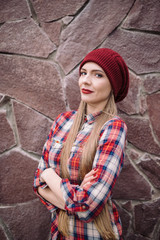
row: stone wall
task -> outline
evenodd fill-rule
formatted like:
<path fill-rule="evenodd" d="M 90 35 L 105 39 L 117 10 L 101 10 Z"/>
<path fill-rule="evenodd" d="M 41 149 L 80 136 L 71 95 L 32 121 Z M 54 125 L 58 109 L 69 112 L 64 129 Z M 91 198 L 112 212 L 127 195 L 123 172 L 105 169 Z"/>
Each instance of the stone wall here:
<path fill-rule="evenodd" d="M 49 239 L 50 223 L 50 214 L 33 193 L 32 187 L 34 172 L 38 164 L 43 146 L 54 118 L 61 112 L 71 109 L 76 109 L 80 100 L 80 96 L 77 83 L 78 79 L 78 68 L 79 64 L 87 52 L 98 47 L 108 47 L 119 52 L 125 59 L 130 71 L 130 89 L 127 97 L 123 102 L 118 104 L 119 113 L 125 120 L 128 126 L 128 139 L 124 167 L 114 190 L 113 195 L 122 219 L 124 240 L 160 240 L 160 234 L 160 110 L 159 112 L 160 100 L 160 23 L 159 19 L 160 5 L 160 0 L 86 0 L 47 0 L 43 1 L 33 0 L 0 0 L 0 140 L 0 164 L 1 168 L 0 181 L 0 240 L 45 240 Z"/>

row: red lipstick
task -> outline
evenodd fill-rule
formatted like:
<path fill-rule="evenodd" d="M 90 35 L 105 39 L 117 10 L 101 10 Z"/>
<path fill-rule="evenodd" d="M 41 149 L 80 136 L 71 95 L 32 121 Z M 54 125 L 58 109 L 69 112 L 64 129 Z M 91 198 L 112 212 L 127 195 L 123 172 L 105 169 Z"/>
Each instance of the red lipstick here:
<path fill-rule="evenodd" d="M 86 94 L 90 94 L 94 92 L 88 89 L 82 88 L 81 92 L 82 90 L 82 93 Z"/>

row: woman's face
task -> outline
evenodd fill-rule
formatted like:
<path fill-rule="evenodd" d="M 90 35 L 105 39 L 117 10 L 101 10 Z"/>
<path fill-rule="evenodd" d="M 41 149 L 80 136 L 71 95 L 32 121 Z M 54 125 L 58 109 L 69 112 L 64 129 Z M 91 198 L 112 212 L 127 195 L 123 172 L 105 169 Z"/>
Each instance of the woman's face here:
<path fill-rule="evenodd" d="M 80 73 L 79 84 L 81 95 L 81 99 L 85 102 L 87 103 L 87 114 L 103 110 L 108 100 L 111 90 L 111 85 L 109 80 L 102 68 L 97 64 L 93 62 L 88 62 L 82 66 Z"/>

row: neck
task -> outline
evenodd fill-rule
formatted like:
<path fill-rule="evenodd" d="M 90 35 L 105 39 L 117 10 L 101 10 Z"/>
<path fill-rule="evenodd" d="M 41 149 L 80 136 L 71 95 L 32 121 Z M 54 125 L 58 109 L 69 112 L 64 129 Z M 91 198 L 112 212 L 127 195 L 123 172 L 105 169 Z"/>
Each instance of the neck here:
<path fill-rule="evenodd" d="M 95 104 L 87 104 L 86 111 L 87 116 L 88 114 L 92 114 L 100 111 L 104 111 L 102 110 L 104 109 L 106 105 L 106 100 L 102 105 L 102 103 L 98 105 L 97 104 L 93 105 Z"/>

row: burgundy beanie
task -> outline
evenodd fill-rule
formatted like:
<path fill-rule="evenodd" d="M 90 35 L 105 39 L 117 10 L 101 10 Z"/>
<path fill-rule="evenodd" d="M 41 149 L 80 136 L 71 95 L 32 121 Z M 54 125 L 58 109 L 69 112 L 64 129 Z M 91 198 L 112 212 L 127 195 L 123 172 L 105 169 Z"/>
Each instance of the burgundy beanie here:
<path fill-rule="evenodd" d="M 115 100 L 115 102 L 119 102 L 123 100 L 126 96 L 128 92 L 129 84 L 129 75 L 128 68 L 122 57 L 116 52 L 110 49 L 106 48 L 100 48 L 92 51 L 86 55 L 86 56 L 83 60 L 80 65 L 79 70 L 80 71 L 83 65 L 87 62 L 94 62 L 100 66 L 103 69 L 107 76 L 111 84 Z"/>

